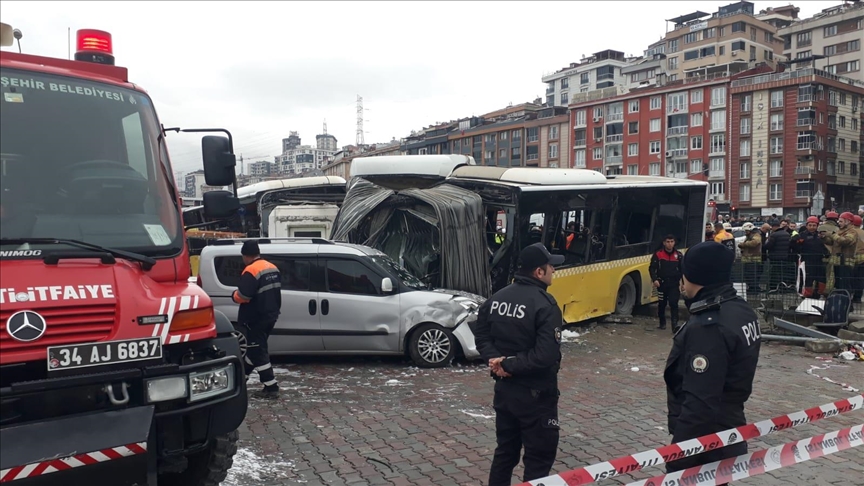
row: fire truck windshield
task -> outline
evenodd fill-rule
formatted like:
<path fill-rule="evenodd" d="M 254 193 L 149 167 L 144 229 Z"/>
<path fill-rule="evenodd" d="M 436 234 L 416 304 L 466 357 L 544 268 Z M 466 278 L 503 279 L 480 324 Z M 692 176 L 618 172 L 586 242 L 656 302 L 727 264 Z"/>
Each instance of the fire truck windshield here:
<path fill-rule="evenodd" d="M 47 238 L 75 240 L 109 248 L 120 249 L 157 258 L 175 255 L 183 248 L 183 235 L 166 152 L 159 140 L 160 130 L 150 99 L 142 93 L 112 85 L 86 80 L 4 68 L 0 73 L 2 117 L 0 121 L 0 233 L 5 240 Z M 3 242 L 1 250 L 44 249 L 51 243 L 29 243 L 24 247 Z"/>

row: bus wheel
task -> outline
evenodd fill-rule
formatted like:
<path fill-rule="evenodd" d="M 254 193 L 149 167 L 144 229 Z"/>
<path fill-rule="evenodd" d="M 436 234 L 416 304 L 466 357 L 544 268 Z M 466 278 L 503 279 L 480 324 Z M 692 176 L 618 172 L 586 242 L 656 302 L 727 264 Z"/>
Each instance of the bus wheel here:
<path fill-rule="evenodd" d="M 631 276 L 628 275 L 624 277 L 620 284 L 617 292 L 615 310 L 615 315 L 631 316 L 636 303 L 636 286 Z"/>

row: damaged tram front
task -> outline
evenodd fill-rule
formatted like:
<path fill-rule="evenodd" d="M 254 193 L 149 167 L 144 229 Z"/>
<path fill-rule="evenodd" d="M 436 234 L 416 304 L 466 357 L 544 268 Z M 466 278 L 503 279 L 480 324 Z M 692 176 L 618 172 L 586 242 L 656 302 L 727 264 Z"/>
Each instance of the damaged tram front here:
<path fill-rule="evenodd" d="M 352 174 L 344 204 L 334 224 L 332 238 L 375 247 L 393 257 L 431 286 L 461 290 L 486 296 L 512 282 L 520 250 L 540 241 L 554 254 L 565 255 L 565 262 L 557 268 L 550 291 L 555 296 L 568 324 L 611 314 L 630 315 L 635 306 L 650 303 L 658 299 L 647 272 L 651 254 L 659 249 L 666 234 L 675 235 L 682 250 L 702 240 L 707 200 L 707 183 L 673 178 L 633 176 L 606 176 L 591 170 L 476 166 L 472 157 L 457 155 L 429 155 L 361 158 L 353 161 Z"/>

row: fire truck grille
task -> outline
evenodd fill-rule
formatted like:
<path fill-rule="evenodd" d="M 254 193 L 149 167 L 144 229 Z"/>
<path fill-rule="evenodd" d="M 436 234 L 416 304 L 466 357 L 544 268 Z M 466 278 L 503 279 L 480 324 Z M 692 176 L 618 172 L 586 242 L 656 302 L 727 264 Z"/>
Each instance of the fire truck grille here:
<path fill-rule="evenodd" d="M 5 310 L 0 311 L 0 351 L 5 352 L 29 352 L 43 350 L 49 346 L 99 341 L 105 339 L 110 335 L 115 323 L 116 305 L 110 305 L 70 306 L 59 307 L 35 311 L 46 320 L 46 329 L 43 337 L 31 342 L 22 342 L 12 338 L 6 330 L 7 321 L 14 312 Z"/>

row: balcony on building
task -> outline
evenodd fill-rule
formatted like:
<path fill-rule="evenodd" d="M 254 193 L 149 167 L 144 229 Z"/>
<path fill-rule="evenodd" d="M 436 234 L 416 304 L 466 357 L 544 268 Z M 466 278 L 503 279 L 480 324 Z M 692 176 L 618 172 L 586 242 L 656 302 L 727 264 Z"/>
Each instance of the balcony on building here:
<path fill-rule="evenodd" d="M 815 173 L 815 169 L 813 167 L 801 165 L 798 165 L 795 169 L 795 175 L 800 176 L 810 176 L 814 174 Z"/>
<path fill-rule="evenodd" d="M 624 126 L 622 122 L 613 123 L 606 125 L 606 135 L 605 140 L 607 144 L 612 143 L 616 143 L 620 144 L 623 140 Z"/>
<path fill-rule="evenodd" d="M 619 165 L 623 163 L 623 144 L 615 144 L 613 145 L 609 145 L 605 147 L 604 165 Z"/>
<path fill-rule="evenodd" d="M 709 170 L 708 174 L 708 178 L 711 179 L 725 179 L 725 170 L 720 169 L 722 170 Z"/>

